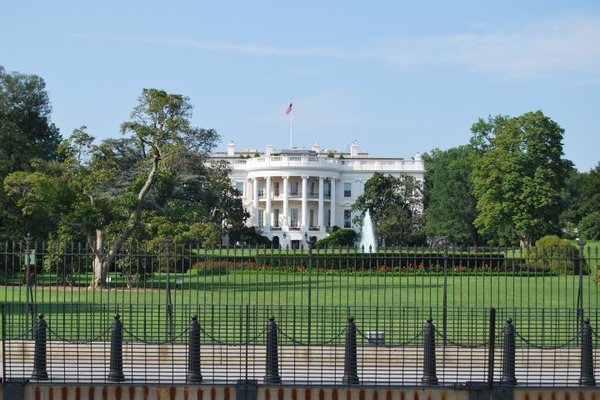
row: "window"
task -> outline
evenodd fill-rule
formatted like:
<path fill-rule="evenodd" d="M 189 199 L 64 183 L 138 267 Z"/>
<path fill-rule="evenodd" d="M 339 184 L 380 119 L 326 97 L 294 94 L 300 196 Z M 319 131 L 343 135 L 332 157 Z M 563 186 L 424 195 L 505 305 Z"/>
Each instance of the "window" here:
<path fill-rule="evenodd" d="M 258 212 L 258 227 L 263 227 L 264 225 L 264 211 L 263 209 L 259 209 Z"/>
<path fill-rule="evenodd" d="M 331 227 L 331 209 L 327 209 L 329 210 L 326 210 L 326 214 L 325 219 L 326 217 L 325 224 L 326 226 Z"/>
<path fill-rule="evenodd" d="M 325 197 L 327 198 L 331 198 L 331 184 L 330 182 L 326 182 L 324 186 L 325 192 Z"/>
<path fill-rule="evenodd" d="M 344 210 L 344 228 L 351 228 L 351 210 Z"/>
<path fill-rule="evenodd" d="M 235 189 L 239 192 L 241 196 L 244 196 L 244 182 L 240 181 L 236 181 L 238 182 L 235 182 Z"/>
<path fill-rule="evenodd" d="M 309 227 L 313 227 L 315 226 L 314 219 L 314 209 L 310 209 L 309 212 Z"/>
<path fill-rule="evenodd" d="M 309 196 L 312 197 L 317 196 L 317 194 L 315 190 L 315 182 L 311 182 L 310 185 L 310 189 Z"/>
<path fill-rule="evenodd" d="M 291 196 L 298 196 L 298 192 L 299 184 L 298 182 L 291 182 L 290 193 Z"/>
<path fill-rule="evenodd" d="M 280 195 L 280 191 L 279 189 L 280 187 L 279 182 L 274 182 L 273 185 L 274 196 L 277 197 Z"/>
<path fill-rule="evenodd" d="M 265 187 L 264 183 L 259 183 L 258 186 L 258 197 L 260 198 L 265 196 Z"/>
<path fill-rule="evenodd" d="M 344 185 L 344 197 L 350 197 L 352 196 L 351 192 L 351 183 L 349 182 L 345 182 Z"/>
<path fill-rule="evenodd" d="M 275 228 L 277 228 L 280 226 L 279 223 L 279 213 L 280 213 L 279 209 L 274 209 L 273 214 L 273 223 Z"/>
<path fill-rule="evenodd" d="M 298 218 L 299 212 L 298 208 L 291 208 L 290 211 L 290 227 L 294 228 L 298 228 L 299 227 L 298 222 Z"/>

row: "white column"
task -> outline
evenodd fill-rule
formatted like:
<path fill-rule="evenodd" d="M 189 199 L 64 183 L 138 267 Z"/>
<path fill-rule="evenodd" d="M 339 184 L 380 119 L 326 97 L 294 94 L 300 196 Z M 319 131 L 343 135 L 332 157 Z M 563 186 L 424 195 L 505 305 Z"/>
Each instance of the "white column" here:
<path fill-rule="evenodd" d="M 331 216 L 331 223 L 330 221 L 331 226 L 335 226 L 336 224 L 336 191 L 335 178 L 331 178 L 330 180 L 331 190 L 330 204 Z"/>
<path fill-rule="evenodd" d="M 265 218 L 265 229 L 266 231 L 270 231 L 271 225 L 272 224 L 271 219 L 272 218 L 271 211 L 271 178 L 269 175 L 266 179 L 266 197 Z"/>
<path fill-rule="evenodd" d="M 289 180 L 287 176 L 283 176 L 283 220 L 282 229 L 285 231 L 289 230 L 289 192 L 288 188 Z"/>
<path fill-rule="evenodd" d="M 302 176 L 302 188 L 301 207 L 302 207 L 301 214 L 301 227 L 302 231 L 306 231 L 307 229 L 307 184 L 308 176 Z"/>
<path fill-rule="evenodd" d="M 253 178 L 253 213 L 252 211 L 253 219 L 253 225 L 258 228 L 258 180 L 257 178 Z"/>
<path fill-rule="evenodd" d="M 319 177 L 319 184 L 318 191 L 319 189 L 318 204 L 318 224 L 320 231 L 324 231 L 324 179 L 323 177 Z"/>

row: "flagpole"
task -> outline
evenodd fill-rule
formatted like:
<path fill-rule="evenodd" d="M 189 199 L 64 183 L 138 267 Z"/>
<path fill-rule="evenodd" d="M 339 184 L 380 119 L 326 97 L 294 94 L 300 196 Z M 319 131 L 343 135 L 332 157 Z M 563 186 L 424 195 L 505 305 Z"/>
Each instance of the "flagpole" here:
<path fill-rule="evenodd" d="M 293 146 L 293 110 L 289 113 L 290 117 L 290 150 Z"/>

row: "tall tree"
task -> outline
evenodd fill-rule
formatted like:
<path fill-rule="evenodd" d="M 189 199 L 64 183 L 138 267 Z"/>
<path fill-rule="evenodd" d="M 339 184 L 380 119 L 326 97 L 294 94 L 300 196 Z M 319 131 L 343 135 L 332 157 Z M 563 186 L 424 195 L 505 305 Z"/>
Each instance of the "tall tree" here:
<path fill-rule="evenodd" d="M 39 76 L 16 73 L 7 73 L 4 68 L 0 65 L 0 182 L 9 174 L 16 171 L 32 171 L 36 165 L 46 160 L 56 159 L 60 136 L 59 131 L 50 120 L 51 107 L 44 81 Z M 4 192 L 0 190 L 0 239 L 14 239 L 16 235 L 20 235 L 29 232 L 39 237 L 44 235 L 49 228 L 47 221 L 39 219 L 37 215 L 33 215 L 23 218 L 14 202 L 7 198 Z"/>
<path fill-rule="evenodd" d="M 79 234 L 87 235 L 88 243 L 94 252 L 92 288 L 105 286 L 108 269 L 122 245 L 139 229 L 142 222 L 157 221 L 155 217 L 161 216 L 171 222 L 181 220 L 183 214 L 199 217 L 207 214 L 201 203 L 202 193 L 209 190 L 206 175 L 208 171 L 204 165 L 208 154 L 216 144 L 218 137 L 215 131 L 196 128 L 190 125 L 191 106 L 187 97 L 171 94 L 155 89 L 144 89 L 129 121 L 122 125 L 122 133 L 132 135 L 122 139 L 108 139 L 97 145 L 93 145 L 93 138 L 82 129 L 75 131 L 69 142 L 62 147 L 66 158 L 61 172 L 54 175 L 46 174 L 35 182 L 46 184 L 55 181 L 66 183 L 64 191 L 71 191 L 73 199 L 61 217 L 61 224 Z M 38 208 L 44 203 L 38 194 L 37 186 L 25 184 L 27 176 L 15 175 L 5 179 L 5 189 L 19 201 L 24 212 Z"/>
<path fill-rule="evenodd" d="M 564 158 L 562 142 L 564 130 L 555 122 L 540 111 L 523 114 L 495 125 L 487 148 L 474 164 L 473 187 L 477 202 L 478 216 L 474 223 L 482 234 L 489 234 L 508 240 L 513 237 L 517 238 L 522 246 L 531 245 L 534 240 L 546 234 L 556 233 L 559 229 L 559 216 L 562 208 L 561 193 L 565 185 L 565 180 L 572 164 Z"/>
<path fill-rule="evenodd" d="M 476 202 L 473 192 L 471 180 L 473 165 L 479 154 L 470 146 L 462 146 L 444 151 L 436 150 L 427 158 L 426 175 L 427 201 L 425 231 L 429 238 L 447 238 L 456 243 L 477 243 L 478 239 L 477 231 L 474 225 L 474 221 L 477 215 Z"/>
<path fill-rule="evenodd" d="M 383 243 L 387 245 L 398 244 L 409 244 L 415 241 L 417 232 L 422 228 L 422 186 L 413 176 L 407 175 L 396 177 L 376 172 L 365 184 L 363 193 L 357 199 L 351 209 L 360 213 L 358 220 L 362 222 L 362 216 L 369 210 L 372 218 L 376 236 L 379 244 Z"/>

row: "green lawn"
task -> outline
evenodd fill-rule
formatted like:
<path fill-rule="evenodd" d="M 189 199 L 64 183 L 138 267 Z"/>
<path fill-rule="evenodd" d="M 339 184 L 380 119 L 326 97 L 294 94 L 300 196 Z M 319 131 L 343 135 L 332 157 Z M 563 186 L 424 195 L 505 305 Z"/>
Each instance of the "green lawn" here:
<path fill-rule="evenodd" d="M 83 282 L 89 282 L 89 276 L 84 274 L 76 278 L 77 286 L 40 285 L 32 287 L 30 292 L 23 286 L 0 286 L 0 296 L 6 303 L 7 337 L 19 336 L 30 327 L 35 313 L 44 311 L 56 337 L 75 338 L 88 338 L 106 334 L 113 314 L 119 311 L 130 336 L 159 342 L 170 335 L 185 341 L 185 330 L 191 315 L 198 314 L 207 340 L 237 343 L 247 340 L 261 340 L 269 314 L 275 315 L 284 336 L 281 340 L 317 343 L 343 339 L 343 330 L 348 314 L 355 315 L 360 331 L 384 330 L 390 341 L 403 343 L 419 334 L 425 319 L 431 313 L 438 328 L 444 327 L 449 336 L 465 338 L 473 342 L 484 341 L 488 322 L 488 308 L 498 308 L 498 330 L 506 317 L 511 317 L 524 334 L 542 343 L 564 342 L 576 332 L 576 313 L 579 277 L 548 275 L 529 276 L 509 275 L 487 271 L 452 273 L 445 279 L 443 273 L 362 271 L 354 272 L 343 270 L 286 271 L 282 269 L 254 270 L 235 268 L 206 268 L 170 275 L 170 314 L 167 307 L 166 273 L 157 274 L 146 282 L 143 288 L 125 289 L 118 275 L 111 276 L 111 288 L 91 291 Z M 598 319 L 599 290 L 591 275 L 585 275 L 582 281 L 584 308 L 595 324 Z M 28 300 L 33 300 L 34 307 L 27 306 Z M 448 306 L 444 317 L 443 304 Z"/>

